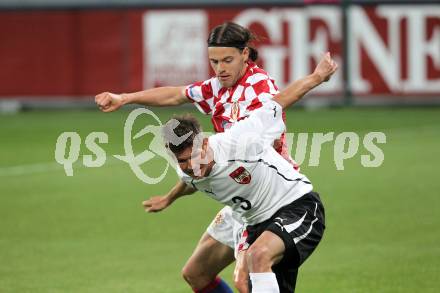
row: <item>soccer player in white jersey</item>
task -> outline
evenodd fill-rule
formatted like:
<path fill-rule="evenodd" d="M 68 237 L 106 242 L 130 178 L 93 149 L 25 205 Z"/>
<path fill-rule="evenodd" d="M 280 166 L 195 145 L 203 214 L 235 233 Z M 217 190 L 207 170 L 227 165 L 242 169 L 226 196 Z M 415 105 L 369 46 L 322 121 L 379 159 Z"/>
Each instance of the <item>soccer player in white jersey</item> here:
<path fill-rule="evenodd" d="M 197 189 L 226 205 L 242 217 L 247 227 L 239 248 L 246 251 L 246 260 L 250 275 L 253 293 L 294 292 L 298 267 L 308 258 L 321 240 L 325 227 L 324 208 L 317 193 L 313 192 L 313 186 L 309 179 L 291 166 L 272 146 L 274 140 L 282 134 L 286 127 L 282 118 L 282 111 L 302 97 L 307 91 L 316 86 L 336 71 L 337 66 L 328 52 L 313 74 L 302 80 L 302 86 L 294 83 L 260 108 L 252 112 L 249 117 L 237 122 L 230 130 L 208 137 L 202 137 L 197 119 L 190 117 L 173 118 L 164 127 L 164 137 L 167 147 L 174 155 L 180 167 L 179 175 L 191 190 Z M 155 202 L 144 204 L 147 208 Z"/>
<path fill-rule="evenodd" d="M 106 92 L 96 96 L 95 100 L 99 107 L 105 112 L 115 111 L 123 105 L 129 103 L 136 103 L 151 106 L 172 106 L 191 102 L 204 113 L 212 116 L 213 127 L 216 132 L 222 132 L 238 121 L 248 116 L 250 112 L 260 107 L 279 92 L 272 78 L 254 63 L 258 55 L 257 51 L 249 45 L 255 37 L 249 30 L 233 23 L 225 23 L 218 26 L 211 31 L 208 41 L 208 53 L 211 65 L 217 76 L 208 80 L 181 87 L 162 87 L 139 92 L 119 95 Z M 230 208 L 226 207 L 220 211 L 200 240 L 194 252 L 183 269 L 183 276 L 195 291 L 206 291 L 205 288 L 226 287 L 216 276 L 224 268 L 234 260 L 233 247 L 236 233 L 242 225 L 233 219 Z M 294 164 L 290 157 L 285 143 L 284 134 L 275 140 L 273 146 L 286 160 Z M 238 269 L 235 272 L 235 284 L 241 293 L 247 292 L 247 276 Z M 178 182 L 176 186 L 170 190 L 169 195 L 186 188 L 184 182 Z M 219 288 L 218 292 L 231 292 L 226 289 L 222 291 Z"/>

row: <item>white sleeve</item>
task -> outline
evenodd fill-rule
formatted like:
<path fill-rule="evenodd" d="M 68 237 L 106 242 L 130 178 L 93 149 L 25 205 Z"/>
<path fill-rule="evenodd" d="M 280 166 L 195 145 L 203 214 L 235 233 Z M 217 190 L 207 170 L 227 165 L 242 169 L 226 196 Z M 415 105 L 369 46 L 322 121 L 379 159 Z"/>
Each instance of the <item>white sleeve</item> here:
<path fill-rule="evenodd" d="M 237 122 L 228 130 L 224 133 L 218 134 L 210 138 L 210 144 L 212 140 L 213 145 L 222 146 L 217 148 L 218 153 L 222 155 L 222 159 L 244 159 L 248 160 L 254 158 L 264 151 L 265 148 L 272 147 L 273 141 L 279 138 L 285 130 L 285 124 L 282 118 L 282 107 L 277 103 L 273 101 L 268 101 L 260 108 L 251 112 L 248 118 Z"/>

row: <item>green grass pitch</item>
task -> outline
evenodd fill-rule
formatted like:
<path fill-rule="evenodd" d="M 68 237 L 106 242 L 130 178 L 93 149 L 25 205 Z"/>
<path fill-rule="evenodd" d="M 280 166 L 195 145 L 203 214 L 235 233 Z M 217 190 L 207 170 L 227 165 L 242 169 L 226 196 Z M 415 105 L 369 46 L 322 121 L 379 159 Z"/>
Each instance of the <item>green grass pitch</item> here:
<path fill-rule="evenodd" d="M 191 292 L 180 276 L 180 270 L 204 230 L 221 206 L 199 193 L 179 200 L 167 210 L 158 214 L 146 214 L 140 206 L 143 199 L 166 192 L 178 180 L 172 170 L 161 184 L 147 185 L 137 179 L 127 164 L 114 159 L 110 155 L 123 154 L 123 127 L 128 111 L 106 114 L 95 111 L 46 111 L 0 116 L 0 292 L 174 292 Z M 312 181 L 316 190 L 320 193 L 326 208 L 327 229 L 322 243 L 300 271 L 296 292 L 412 292 L 439 292 L 440 280 L 440 108 L 365 108 L 306 111 L 294 109 L 287 112 L 288 130 L 292 132 L 332 132 L 354 131 L 362 137 L 370 131 L 383 131 L 388 141 L 380 146 L 386 158 L 379 168 L 362 168 L 360 156 L 368 153 L 361 144 L 357 155 L 345 161 L 345 170 L 337 172 L 333 159 L 333 143 L 323 144 L 319 167 L 308 167 L 308 156 L 301 169 Z M 81 155 L 91 153 L 84 146 L 85 137 L 92 131 L 108 132 L 110 142 L 102 145 L 108 159 L 102 168 L 85 168 L 80 160 L 74 166 L 74 177 L 68 177 L 54 159 L 56 138 L 64 131 L 77 131 L 82 138 Z M 164 161 L 158 157 L 145 164 L 144 171 L 151 176 L 159 175 L 164 167 Z M 154 110 L 164 122 L 173 113 L 188 111 L 183 108 Z M 135 151 L 143 150 L 149 136 L 136 141 Z M 232 266 L 221 275 L 231 284 Z M 202 120 L 206 130 L 211 130 L 209 118 L 198 115 Z M 135 126 L 139 130 L 148 119 L 137 121 Z"/>

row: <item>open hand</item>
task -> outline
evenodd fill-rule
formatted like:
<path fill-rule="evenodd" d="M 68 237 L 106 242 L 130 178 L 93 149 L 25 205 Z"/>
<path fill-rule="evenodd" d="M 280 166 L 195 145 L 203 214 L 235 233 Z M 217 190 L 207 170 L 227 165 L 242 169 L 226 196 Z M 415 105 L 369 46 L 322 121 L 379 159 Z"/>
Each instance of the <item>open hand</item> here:
<path fill-rule="evenodd" d="M 167 207 L 168 207 L 170 203 L 167 196 L 154 196 L 147 200 L 143 201 L 142 205 L 143 204 L 145 211 L 150 212 L 157 212 L 161 211 Z"/>
<path fill-rule="evenodd" d="M 330 52 L 327 52 L 321 59 L 314 71 L 314 74 L 318 75 L 321 79 L 323 81 L 328 81 L 333 74 L 337 69 L 338 68 L 338 64 L 331 58 Z"/>

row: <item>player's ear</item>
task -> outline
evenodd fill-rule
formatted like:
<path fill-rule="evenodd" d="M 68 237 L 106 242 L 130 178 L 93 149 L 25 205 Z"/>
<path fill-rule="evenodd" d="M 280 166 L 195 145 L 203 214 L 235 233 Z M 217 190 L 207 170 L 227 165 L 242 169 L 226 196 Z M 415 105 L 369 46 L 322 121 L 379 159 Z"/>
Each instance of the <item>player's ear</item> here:
<path fill-rule="evenodd" d="M 243 59 L 246 64 L 247 60 L 248 62 L 249 56 L 250 51 L 248 47 L 246 47 L 242 50 L 241 54 L 242 52 Z"/>

